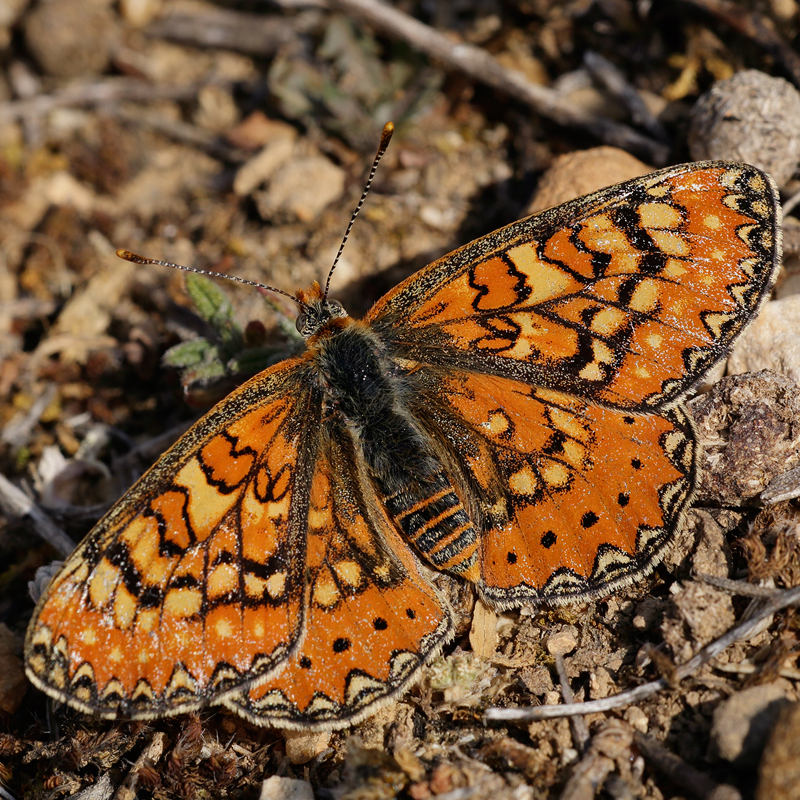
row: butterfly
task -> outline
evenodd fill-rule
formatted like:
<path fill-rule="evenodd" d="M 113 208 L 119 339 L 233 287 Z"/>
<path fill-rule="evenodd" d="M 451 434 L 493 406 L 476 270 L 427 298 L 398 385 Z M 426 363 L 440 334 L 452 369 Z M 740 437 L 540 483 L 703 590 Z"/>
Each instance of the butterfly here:
<path fill-rule="evenodd" d="M 26 674 L 42 691 L 82 711 L 106 717 L 154 718 L 219 704 L 258 724 L 292 728 L 340 728 L 362 719 L 404 690 L 453 636 L 454 613 L 431 577 L 439 570 L 468 582 L 494 608 L 579 601 L 607 594 L 650 572 L 670 545 L 694 493 L 699 449 L 683 400 L 696 382 L 723 358 L 770 292 L 780 257 L 779 205 L 775 186 L 766 174 L 743 163 L 705 162 L 671 167 L 550 209 L 471 242 L 414 274 L 378 301 L 362 321 L 354 319 L 316 283 L 295 295 L 305 351 L 262 372 L 230 394 L 189 430 L 100 521 L 52 580 L 36 609 L 25 642 Z"/>

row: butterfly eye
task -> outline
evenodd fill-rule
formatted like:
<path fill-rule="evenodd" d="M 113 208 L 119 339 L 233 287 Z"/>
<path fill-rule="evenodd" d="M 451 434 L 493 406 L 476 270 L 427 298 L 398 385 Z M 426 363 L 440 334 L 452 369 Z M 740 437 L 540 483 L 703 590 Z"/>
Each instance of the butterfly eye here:
<path fill-rule="evenodd" d="M 330 308 L 336 312 L 341 312 L 341 315 L 344 315 L 345 313 L 344 307 L 340 301 L 334 299 L 327 301 Z"/>
<path fill-rule="evenodd" d="M 301 334 L 307 323 L 308 318 L 306 313 L 300 313 L 296 320 L 296 328 Z"/>

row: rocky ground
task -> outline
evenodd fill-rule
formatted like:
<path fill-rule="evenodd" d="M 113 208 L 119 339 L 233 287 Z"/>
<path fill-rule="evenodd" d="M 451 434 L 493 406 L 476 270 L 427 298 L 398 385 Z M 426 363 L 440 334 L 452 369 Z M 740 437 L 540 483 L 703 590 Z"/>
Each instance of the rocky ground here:
<path fill-rule="evenodd" d="M 365 0 L 297 0 L 219 5 L 167 0 L 0 0 L 0 530 L 0 797 L 39 798 L 301 797 L 526 800 L 530 798 L 799 798 L 798 618 L 788 591 L 800 584 L 800 388 L 798 222 L 792 215 L 800 150 L 800 63 L 796 51 L 800 11 L 795 0 L 756 3 L 515 0 L 397 1 L 398 20 Z M 384 122 L 392 118 L 397 131 L 333 278 L 333 293 L 355 317 L 400 280 L 455 247 L 536 210 L 659 167 L 704 158 L 744 159 L 772 172 L 786 201 L 786 257 L 774 298 L 732 359 L 731 373 L 689 404 L 707 450 L 700 492 L 671 552 L 654 576 L 586 606 L 494 612 L 454 580 L 439 578 L 460 614 L 459 635 L 408 694 L 348 732 L 303 734 L 258 729 L 219 709 L 177 719 L 132 723 L 101 721 L 55 705 L 26 683 L 20 646 L 34 606 L 27 588 L 37 569 L 64 554 L 192 421 L 233 386 L 295 349 L 293 303 L 243 287 L 196 282 L 173 270 L 120 261 L 116 248 L 273 285 L 289 292 L 325 277 L 362 188 Z M 487 708 L 537 707 L 608 698 L 660 678 L 658 690 L 634 703 L 558 720 L 486 721 Z M 727 634 L 727 647 L 702 651 Z"/>

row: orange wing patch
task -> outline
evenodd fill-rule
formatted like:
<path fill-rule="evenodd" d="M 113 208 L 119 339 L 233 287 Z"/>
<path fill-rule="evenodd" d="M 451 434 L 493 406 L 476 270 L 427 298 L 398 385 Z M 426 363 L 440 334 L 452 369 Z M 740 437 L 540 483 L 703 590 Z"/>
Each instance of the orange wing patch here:
<path fill-rule="evenodd" d="M 364 497 L 365 486 L 354 479 L 359 470 L 354 453 L 340 432 L 326 443 L 331 449 L 320 457 L 311 486 L 306 559 L 307 574 L 305 635 L 300 646 L 280 673 L 226 699 L 224 704 L 258 725 L 275 724 L 292 727 L 329 726 L 355 721 L 402 690 L 422 665 L 438 652 L 452 634 L 452 614 L 438 591 L 421 574 L 418 562 L 373 497 Z"/>
<path fill-rule="evenodd" d="M 492 376 L 441 376 L 426 394 L 428 405 L 441 404 L 430 420 L 457 442 L 463 457 L 457 467 L 465 494 L 474 500 L 482 495 L 483 508 L 475 508 L 472 515 L 484 517 L 481 557 L 482 592 L 493 603 L 504 607 L 545 600 L 558 602 L 595 595 L 646 571 L 660 554 L 694 489 L 695 445 L 690 422 L 679 409 L 662 416 L 637 416 L 593 405 L 565 395 Z"/>
<path fill-rule="evenodd" d="M 236 686 L 269 672 L 299 641 L 302 618 L 300 581 L 290 550 L 303 531 L 292 523 L 292 511 L 304 518 L 300 448 L 306 428 L 296 423 L 303 397 L 290 397 L 282 390 L 298 369 L 289 361 L 258 379 L 276 387 L 269 403 L 253 403 L 253 382 L 242 387 L 193 429 L 128 495 L 126 504 L 115 507 L 65 565 L 42 599 L 28 637 L 28 666 L 34 682 L 83 709 L 104 715 L 150 716 L 187 711 Z"/>
<path fill-rule="evenodd" d="M 448 255 L 397 287 L 377 304 L 366 318 L 378 328 L 390 326 L 389 334 L 399 353 L 420 363 L 498 374 L 624 409 L 641 410 L 668 405 L 725 355 L 732 341 L 753 316 L 771 286 L 776 267 L 776 205 L 772 187 L 761 173 L 745 165 L 700 164 L 668 169 L 513 224 Z"/>

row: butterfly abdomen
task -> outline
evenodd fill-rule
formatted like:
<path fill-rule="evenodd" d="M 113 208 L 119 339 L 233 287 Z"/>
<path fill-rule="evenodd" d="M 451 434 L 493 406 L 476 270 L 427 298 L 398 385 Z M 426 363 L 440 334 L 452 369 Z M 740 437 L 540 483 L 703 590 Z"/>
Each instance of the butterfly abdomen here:
<path fill-rule="evenodd" d="M 329 402 L 328 413 L 340 415 L 353 436 L 355 445 L 360 451 L 375 489 L 390 517 L 422 556 L 437 569 L 450 571 L 471 580 L 478 580 L 478 533 L 466 509 L 448 477 L 429 437 L 420 430 L 405 408 L 404 397 L 409 390 L 404 376 L 396 374 L 382 351 L 380 339 L 366 327 L 354 322 L 347 326 L 338 321 L 339 329 L 335 334 L 322 340 L 316 354 Z"/>

